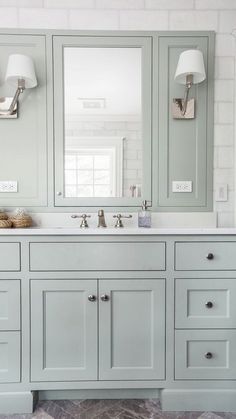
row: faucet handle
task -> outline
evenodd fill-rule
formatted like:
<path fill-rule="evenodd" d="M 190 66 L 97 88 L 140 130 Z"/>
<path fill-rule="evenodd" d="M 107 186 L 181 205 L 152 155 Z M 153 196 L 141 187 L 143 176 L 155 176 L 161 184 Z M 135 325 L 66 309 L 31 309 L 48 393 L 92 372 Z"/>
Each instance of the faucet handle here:
<path fill-rule="evenodd" d="M 87 218 L 89 218 L 92 216 L 90 215 L 85 214 L 77 215 L 73 214 L 75 215 L 71 215 L 71 218 L 82 218 L 81 225 L 80 223 L 80 228 L 86 228 L 90 227 L 88 225 Z"/>
<path fill-rule="evenodd" d="M 113 215 L 113 218 L 117 218 L 116 225 L 115 223 L 115 228 L 123 228 L 124 226 L 122 220 L 122 218 L 132 218 L 132 215 L 130 214 L 127 216 L 120 214 L 116 214 L 118 215 Z"/>

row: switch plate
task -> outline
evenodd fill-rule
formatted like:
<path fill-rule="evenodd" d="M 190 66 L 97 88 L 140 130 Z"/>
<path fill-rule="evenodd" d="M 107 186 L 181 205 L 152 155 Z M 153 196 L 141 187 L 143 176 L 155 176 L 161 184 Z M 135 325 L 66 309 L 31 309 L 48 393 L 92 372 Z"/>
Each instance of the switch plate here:
<path fill-rule="evenodd" d="M 228 201 L 228 184 L 220 184 L 216 186 L 215 201 L 220 202 L 224 202 Z"/>
<path fill-rule="evenodd" d="M 0 193 L 13 193 L 18 192 L 18 182 L 16 181 L 0 181 Z"/>
<path fill-rule="evenodd" d="M 172 192 L 177 193 L 191 193 L 192 191 L 192 181 L 172 181 Z"/>

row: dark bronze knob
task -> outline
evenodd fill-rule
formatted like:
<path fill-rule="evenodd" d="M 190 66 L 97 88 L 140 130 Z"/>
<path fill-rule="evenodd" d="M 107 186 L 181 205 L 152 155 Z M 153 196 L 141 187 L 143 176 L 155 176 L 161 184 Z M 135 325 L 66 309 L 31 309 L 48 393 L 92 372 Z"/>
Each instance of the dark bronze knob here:
<path fill-rule="evenodd" d="M 207 301 L 205 304 L 206 307 L 210 309 L 211 308 L 213 307 L 213 303 L 211 301 Z"/>
<path fill-rule="evenodd" d="M 89 301 L 92 302 L 96 301 L 96 296 L 94 295 L 89 295 L 88 298 Z"/>
<path fill-rule="evenodd" d="M 210 359 L 212 359 L 213 355 L 211 352 L 207 352 L 206 354 L 205 352 L 205 358 Z"/>
<path fill-rule="evenodd" d="M 104 294 L 101 296 L 101 300 L 105 302 L 109 300 L 109 296 L 105 294 Z"/>
<path fill-rule="evenodd" d="M 213 253 L 208 253 L 206 257 L 208 260 L 212 260 L 214 257 Z"/>

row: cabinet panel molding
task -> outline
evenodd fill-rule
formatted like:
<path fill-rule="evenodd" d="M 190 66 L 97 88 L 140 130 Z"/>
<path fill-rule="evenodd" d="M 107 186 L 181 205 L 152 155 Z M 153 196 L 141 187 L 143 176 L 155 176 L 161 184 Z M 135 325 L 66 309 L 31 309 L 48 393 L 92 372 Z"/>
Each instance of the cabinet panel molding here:
<path fill-rule="evenodd" d="M 100 296 L 107 295 L 109 301 L 101 301 L 99 307 L 100 322 L 99 337 L 100 335 L 99 352 L 100 370 L 99 378 L 102 380 L 128 380 L 165 379 L 165 279 L 151 280 L 150 279 L 129 281 L 125 279 L 121 280 L 99 280 L 99 292 Z"/>
<path fill-rule="evenodd" d="M 38 84 L 36 88 L 32 89 L 26 89 L 20 99 L 19 115 L 17 119 L 1 119 L 0 124 L 1 128 L 0 143 L 1 151 L 0 156 L 1 180 L 5 181 L 12 180 L 18 182 L 18 191 L 14 193 L 0 193 L 0 205 L 11 207 L 18 206 L 38 207 L 43 206 L 47 206 L 47 101 L 47 91 L 46 44 L 45 35 L 0 34 L 0 52 L 1 56 L 0 79 L 4 80 L 9 55 L 14 54 L 22 54 L 29 55 L 34 61 Z M 15 92 L 9 84 L 5 83 L 1 88 L 1 96 L 13 96 Z"/>
<path fill-rule="evenodd" d="M 96 301 L 89 301 L 88 296 L 91 294 L 97 295 L 97 280 L 69 280 L 31 280 L 31 381 L 64 381 L 97 380 L 97 305 Z"/>
<path fill-rule="evenodd" d="M 153 145 L 154 149 L 153 158 L 154 173 L 153 178 L 153 204 L 163 211 L 211 211 L 213 199 L 213 121 L 213 99 L 214 65 L 213 61 L 214 43 L 214 34 L 199 36 L 173 36 L 160 36 L 156 48 L 155 57 L 158 74 L 158 101 L 154 98 L 154 132 Z M 188 120 L 172 118 L 172 106 L 173 98 L 182 98 L 184 94 L 184 86 L 174 81 L 174 77 L 180 53 L 185 50 L 198 48 L 203 53 L 207 79 L 203 82 L 192 87 L 190 93 L 190 97 L 196 97 L 196 118 Z M 192 192 L 172 192 L 172 181 L 192 181 Z M 158 114 L 158 127 L 155 120 Z"/>

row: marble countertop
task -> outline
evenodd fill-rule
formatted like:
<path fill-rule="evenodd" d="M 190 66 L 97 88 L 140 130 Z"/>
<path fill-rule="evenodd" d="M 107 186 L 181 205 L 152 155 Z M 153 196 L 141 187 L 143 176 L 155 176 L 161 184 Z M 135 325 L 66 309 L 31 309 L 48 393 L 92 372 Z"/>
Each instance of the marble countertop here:
<path fill-rule="evenodd" d="M 77 236 L 86 235 L 101 235 L 103 236 L 112 235 L 116 236 L 121 235 L 181 235 L 236 235 L 236 228 L 142 228 L 132 227 L 116 229 L 114 228 L 84 228 L 86 229 L 75 227 L 35 227 L 31 228 L 24 228 L 15 229 L 17 228 L 7 229 L 0 229 L 0 236 L 31 236 L 54 235 L 58 236 L 63 235 Z"/>

